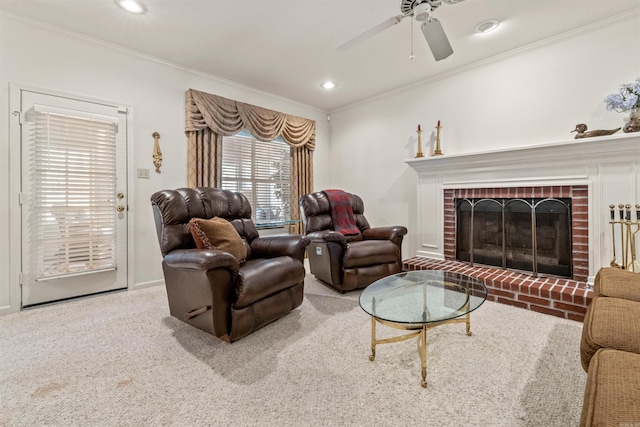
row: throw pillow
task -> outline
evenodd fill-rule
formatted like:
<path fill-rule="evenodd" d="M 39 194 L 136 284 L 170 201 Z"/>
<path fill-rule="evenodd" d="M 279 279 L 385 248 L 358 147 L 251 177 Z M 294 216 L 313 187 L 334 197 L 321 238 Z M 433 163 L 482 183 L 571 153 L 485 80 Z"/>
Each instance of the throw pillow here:
<path fill-rule="evenodd" d="M 228 221 L 222 218 L 215 217 L 210 219 L 192 218 L 189 223 L 190 230 L 197 247 L 201 249 L 219 249 L 230 253 L 241 263 L 246 260 L 247 254 L 245 243 L 233 225 Z"/>

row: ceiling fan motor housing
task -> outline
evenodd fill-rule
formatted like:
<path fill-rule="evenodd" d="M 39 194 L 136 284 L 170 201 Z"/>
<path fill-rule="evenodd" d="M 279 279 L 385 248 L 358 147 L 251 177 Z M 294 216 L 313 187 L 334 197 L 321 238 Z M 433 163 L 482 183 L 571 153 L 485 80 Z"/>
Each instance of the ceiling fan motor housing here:
<path fill-rule="evenodd" d="M 427 3 L 430 6 L 432 11 L 438 8 L 443 2 L 447 4 L 455 4 L 460 2 L 464 0 L 401 0 L 401 4 L 400 8 L 403 15 L 408 16 L 412 15 L 419 5 Z"/>
<path fill-rule="evenodd" d="M 419 22 L 422 22 L 428 20 L 431 14 L 432 8 L 427 2 L 419 4 L 414 8 L 413 14 L 414 12 L 414 19 Z"/>
<path fill-rule="evenodd" d="M 401 10 L 404 16 L 409 16 L 413 15 L 414 19 L 421 22 L 426 21 L 429 17 L 431 12 L 437 8 L 442 4 L 443 0 L 401 0 Z M 445 2 L 454 1 L 462 1 L 460 0 L 444 0 Z"/>

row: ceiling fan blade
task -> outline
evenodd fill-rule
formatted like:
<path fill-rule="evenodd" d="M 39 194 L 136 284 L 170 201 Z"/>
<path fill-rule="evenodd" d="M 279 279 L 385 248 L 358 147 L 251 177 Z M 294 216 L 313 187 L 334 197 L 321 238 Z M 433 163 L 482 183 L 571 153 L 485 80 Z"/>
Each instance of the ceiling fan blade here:
<path fill-rule="evenodd" d="M 393 26 L 399 23 L 402 19 L 406 17 L 405 15 L 398 15 L 384 21 L 368 30 L 353 38 L 335 47 L 339 51 L 345 51 L 383 31 L 388 28 Z"/>
<path fill-rule="evenodd" d="M 436 61 L 443 60 L 452 54 L 453 50 L 450 44 L 442 26 L 439 20 L 435 18 L 431 18 L 431 19 L 424 21 L 420 27 Z"/>

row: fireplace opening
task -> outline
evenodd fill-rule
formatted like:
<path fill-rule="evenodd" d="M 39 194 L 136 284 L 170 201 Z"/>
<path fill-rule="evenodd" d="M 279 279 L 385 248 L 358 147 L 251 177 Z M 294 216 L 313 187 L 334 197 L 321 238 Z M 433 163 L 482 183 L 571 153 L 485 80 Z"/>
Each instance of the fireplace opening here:
<path fill-rule="evenodd" d="M 455 199 L 456 213 L 456 259 L 462 261 L 532 272 L 535 276 L 540 273 L 572 278 L 571 198 L 462 198 Z"/>

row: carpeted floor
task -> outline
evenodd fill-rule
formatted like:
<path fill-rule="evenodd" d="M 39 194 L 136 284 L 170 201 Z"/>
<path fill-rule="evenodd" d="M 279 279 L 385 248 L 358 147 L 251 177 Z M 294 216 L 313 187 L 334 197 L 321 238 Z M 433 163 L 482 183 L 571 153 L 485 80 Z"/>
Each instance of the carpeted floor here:
<path fill-rule="evenodd" d="M 118 293 L 34 309 L 0 317 L 0 426 L 54 425 L 130 426 L 193 426 L 214 425 L 237 426 L 574 426 L 578 426 L 586 376 L 579 361 L 580 323 L 491 302 L 487 302 L 472 314 L 472 337 L 465 335 L 463 325 L 444 325 L 429 331 L 428 346 L 427 389 L 420 387 L 420 363 L 415 340 L 378 346 L 375 362 L 370 362 L 370 319 L 358 306 L 359 291 L 342 295 L 322 285 L 309 275 L 306 280 L 303 306 L 283 318 L 230 345 L 168 316 L 164 286 Z M 393 336 L 400 331 L 379 327 L 379 331 Z"/>

